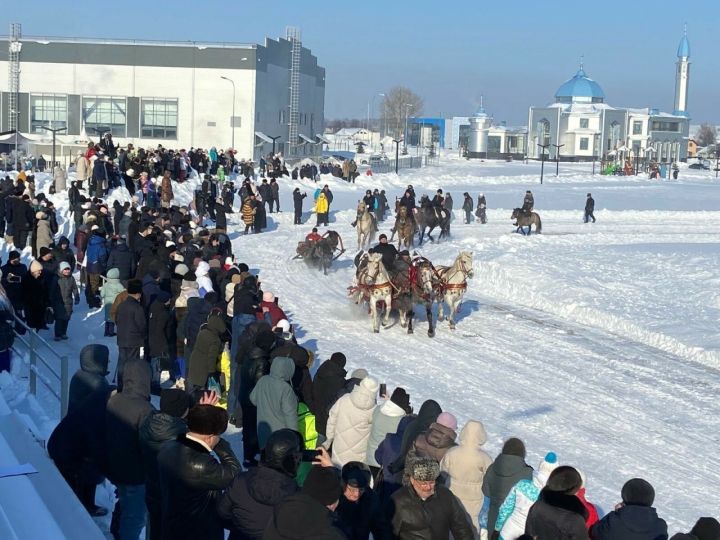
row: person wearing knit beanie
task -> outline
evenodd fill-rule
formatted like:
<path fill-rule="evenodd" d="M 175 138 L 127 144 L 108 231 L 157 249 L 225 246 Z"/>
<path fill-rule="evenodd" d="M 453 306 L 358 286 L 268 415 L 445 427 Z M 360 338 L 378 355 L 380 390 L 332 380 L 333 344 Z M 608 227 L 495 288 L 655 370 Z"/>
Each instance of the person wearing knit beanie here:
<path fill-rule="evenodd" d="M 524 443 L 520 439 L 516 438 L 509 438 L 504 444 L 502 450 L 502 454 L 513 455 L 524 459 L 526 456 L 526 451 Z"/>
<path fill-rule="evenodd" d="M 625 483 L 621 491 L 622 502 L 626 505 L 636 505 L 650 507 L 654 504 L 655 493 L 654 489 L 650 483 L 643 479 L 639 478 L 634 478 Z"/>
<path fill-rule="evenodd" d="M 184 418 L 187 414 L 191 406 L 191 401 L 190 396 L 185 390 L 174 388 L 168 388 L 161 391 L 160 400 L 160 411 L 176 418 Z"/>
<path fill-rule="evenodd" d="M 448 412 L 443 412 L 437 417 L 436 423 L 446 427 L 453 431 L 457 431 L 457 421 L 456 417 L 452 414 Z"/>
<path fill-rule="evenodd" d="M 548 479 L 550 475 L 558 466 L 557 455 L 553 452 L 548 452 L 544 458 L 540 463 L 537 471 L 537 475 L 540 479 L 543 486 L 546 484 Z"/>
<path fill-rule="evenodd" d="M 182 277 L 189 272 L 189 268 L 184 263 L 180 263 L 175 267 L 174 272 L 177 275 Z"/>
<path fill-rule="evenodd" d="M 310 497 L 324 506 L 332 510 L 336 508 L 342 491 L 341 482 L 337 470 L 333 467 L 329 467 L 313 466 L 304 483 L 302 488 L 301 493 Z"/>
<path fill-rule="evenodd" d="M 695 536 L 699 540 L 720 540 L 720 523 L 717 519 L 710 517 L 700 517 L 690 532 L 690 534 Z"/>

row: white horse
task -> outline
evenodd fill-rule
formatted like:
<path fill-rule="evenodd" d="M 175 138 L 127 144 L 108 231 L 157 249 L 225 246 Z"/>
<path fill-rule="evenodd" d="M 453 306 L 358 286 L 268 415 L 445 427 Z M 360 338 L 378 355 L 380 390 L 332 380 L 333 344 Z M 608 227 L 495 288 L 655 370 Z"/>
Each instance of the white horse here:
<path fill-rule="evenodd" d="M 356 278 L 356 291 L 357 289 L 356 304 L 365 299 L 369 304 L 373 323 L 373 331 L 379 334 L 380 317 L 378 307 L 379 302 L 384 302 L 385 306 L 385 315 L 381 325 L 387 326 L 389 322 L 392 300 L 392 294 L 393 288 L 390 277 L 382 262 L 382 258 L 381 254 L 366 254 L 367 260 L 367 265 L 359 269 Z"/>
<path fill-rule="evenodd" d="M 356 225 L 358 244 L 358 249 L 363 249 L 373 243 L 377 227 L 373 214 L 369 211 L 366 204 L 362 200 L 358 202 L 357 213 L 357 220 Z"/>
<path fill-rule="evenodd" d="M 452 266 L 440 266 L 436 267 L 437 274 L 436 278 L 436 300 L 438 303 L 438 321 L 442 321 L 444 317 L 443 305 L 447 302 L 449 314 L 448 318 L 450 329 L 455 329 L 455 317 L 460 304 L 467 287 L 467 279 L 473 277 L 473 257 L 472 252 L 462 251 L 457 257 Z"/>

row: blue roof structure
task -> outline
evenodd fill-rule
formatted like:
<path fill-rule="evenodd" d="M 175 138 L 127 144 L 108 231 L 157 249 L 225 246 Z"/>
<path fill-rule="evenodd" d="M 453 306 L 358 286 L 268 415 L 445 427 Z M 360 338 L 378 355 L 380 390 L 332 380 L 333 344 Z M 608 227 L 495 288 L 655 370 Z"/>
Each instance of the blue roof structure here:
<path fill-rule="evenodd" d="M 574 77 L 562 84 L 555 93 L 555 97 L 560 101 L 571 101 L 575 98 L 589 98 L 593 102 L 604 102 L 605 95 L 599 84 L 587 76 L 582 66 Z"/>
<path fill-rule="evenodd" d="M 681 40 L 678 47 L 677 54 L 677 58 L 690 57 L 690 47 L 689 42 L 686 35 L 684 35 Z"/>

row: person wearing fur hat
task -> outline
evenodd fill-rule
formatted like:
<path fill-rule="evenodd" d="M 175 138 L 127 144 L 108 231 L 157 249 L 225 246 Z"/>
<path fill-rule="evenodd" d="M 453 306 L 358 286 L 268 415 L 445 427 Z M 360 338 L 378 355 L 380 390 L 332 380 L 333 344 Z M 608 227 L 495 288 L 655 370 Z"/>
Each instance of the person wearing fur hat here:
<path fill-rule="evenodd" d="M 142 283 L 138 280 L 129 280 L 127 289 L 128 297 L 118 306 L 115 318 L 117 329 L 117 343 L 119 356 L 116 370 L 117 374 L 118 386 L 122 389 L 123 371 L 125 363 L 140 358 L 140 348 L 144 346 L 147 335 L 147 321 L 141 300 L 142 296 Z"/>
<path fill-rule="evenodd" d="M 43 275 L 44 272 L 42 264 L 37 260 L 33 260 L 30 265 L 29 270 L 22 279 L 22 292 L 25 303 L 24 307 L 25 319 L 28 326 L 37 331 L 48 328 L 46 322 L 46 312 L 50 305 L 49 290 L 48 291 L 47 281 Z"/>
<path fill-rule="evenodd" d="M 488 505 L 487 524 L 487 531 L 494 531 L 499 509 L 511 489 L 522 479 L 531 480 L 533 469 L 525 462 L 526 452 L 524 443 L 519 438 L 509 438 L 504 444 L 501 452 L 488 469 L 483 480 L 482 490 L 485 497 L 490 499 L 484 503 Z"/>
<path fill-rule="evenodd" d="M 377 393 L 379 388 L 378 382 L 373 377 L 366 377 L 349 394 L 345 394 L 337 400 L 330 410 L 327 423 L 326 434 L 326 440 L 323 444 L 324 448 L 329 450 L 332 445 L 332 459 L 335 464 L 341 466 L 350 461 L 356 461 L 365 462 L 368 442 L 373 414 L 376 404 Z"/>
<path fill-rule="evenodd" d="M 625 483 L 621 491 L 622 502 L 617 504 L 614 511 L 610 512 L 591 529 L 591 537 L 595 540 L 635 540 L 667 538 L 667 523 L 657 515 L 656 509 L 652 507 L 655 496 L 655 491 L 651 484 L 644 479 L 634 478 Z"/>
<path fill-rule="evenodd" d="M 459 445 L 454 446 L 447 451 L 440 464 L 444 479 L 444 483 L 459 500 L 465 510 L 469 520 L 470 520 L 475 534 L 479 532 L 478 519 L 484 500 L 482 489 L 484 477 L 493 460 L 481 447 L 485 444 L 487 437 L 484 426 L 480 421 L 470 420 L 465 425 L 459 434 Z"/>
<path fill-rule="evenodd" d="M 80 297 L 76 281 L 72 275 L 71 268 L 67 261 L 60 262 L 58 275 L 53 277 L 50 283 L 50 303 L 53 310 L 54 318 L 55 322 L 54 327 L 54 341 L 68 340 L 67 330 L 73 310 L 73 305 L 79 304 Z"/>
<path fill-rule="evenodd" d="M 541 491 L 537 500 L 529 510 L 525 527 L 525 533 L 538 540 L 555 540 L 559 539 L 576 540 L 588 540 L 589 538 L 585 523 L 587 513 L 584 506 L 576 496 L 582 484 L 581 477 L 577 470 L 569 466 L 561 466 L 553 470 L 549 477 L 545 486 Z M 644 538 L 658 538 L 655 536 L 645 536 Z"/>
<path fill-rule="evenodd" d="M 226 410 L 210 404 L 198 404 L 189 411 L 187 417 L 187 433 L 181 435 L 174 441 L 168 442 L 162 446 L 157 457 L 162 508 L 162 537 L 175 540 L 195 540 L 201 538 L 207 540 L 222 540 L 224 536 L 223 525 L 217 514 L 217 504 L 224 491 L 241 470 L 241 466 L 228 441 L 220 436 L 227 430 L 228 415 Z"/>
<path fill-rule="evenodd" d="M 537 471 L 534 471 L 532 480 L 521 480 L 511 489 L 500 508 L 495 525 L 495 530 L 499 535 L 499 540 L 508 540 L 516 538 L 524 534 L 528 513 L 531 507 L 537 500 L 541 491 L 545 486 L 552 471 L 558 467 L 557 458 L 555 452 L 549 452 L 541 462 Z"/>
<path fill-rule="evenodd" d="M 414 461 L 409 471 L 409 483 L 396 492 L 392 497 L 392 507 L 390 512 L 394 537 L 398 540 L 414 540 L 420 538 L 430 538 L 434 539 L 447 538 L 452 534 L 453 540 L 473 540 L 473 529 L 460 502 L 447 487 L 436 483 L 441 470 L 438 463 L 433 458 L 421 458 Z"/>

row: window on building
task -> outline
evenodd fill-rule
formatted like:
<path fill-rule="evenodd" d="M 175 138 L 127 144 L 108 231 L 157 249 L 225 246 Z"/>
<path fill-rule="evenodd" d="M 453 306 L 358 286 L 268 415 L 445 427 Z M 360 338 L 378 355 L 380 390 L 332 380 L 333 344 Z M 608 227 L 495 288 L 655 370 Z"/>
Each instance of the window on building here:
<path fill-rule="evenodd" d="M 126 137 L 126 100 L 124 97 L 100 96 L 84 96 L 82 100 L 82 115 L 85 129 L 88 135 L 101 135 L 107 132 L 111 132 L 113 136 L 122 137 Z"/>
<path fill-rule="evenodd" d="M 583 129 L 588 129 L 589 127 L 589 119 L 585 118 L 581 118 L 580 121 L 580 128 Z"/>
<path fill-rule="evenodd" d="M 642 133 L 642 121 L 633 121 L 633 125 L 632 134 L 635 135 L 641 135 Z"/>
<path fill-rule="evenodd" d="M 680 124 L 676 122 L 656 121 L 652 121 L 652 130 L 655 131 L 676 132 L 680 132 Z"/>
<path fill-rule="evenodd" d="M 154 98 L 141 98 L 141 137 L 154 138 L 177 139 L 178 114 L 178 99 Z"/>
<path fill-rule="evenodd" d="M 54 129 L 67 127 L 67 115 L 68 111 L 66 95 L 50 94 L 31 94 L 30 99 L 30 131 L 33 133 L 41 133 L 45 134 L 50 133 L 42 128 L 42 126 L 50 127 Z"/>
<path fill-rule="evenodd" d="M 579 145 L 580 150 L 588 150 L 589 148 L 589 138 L 587 137 L 581 137 L 580 140 L 580 147 Z"/>

